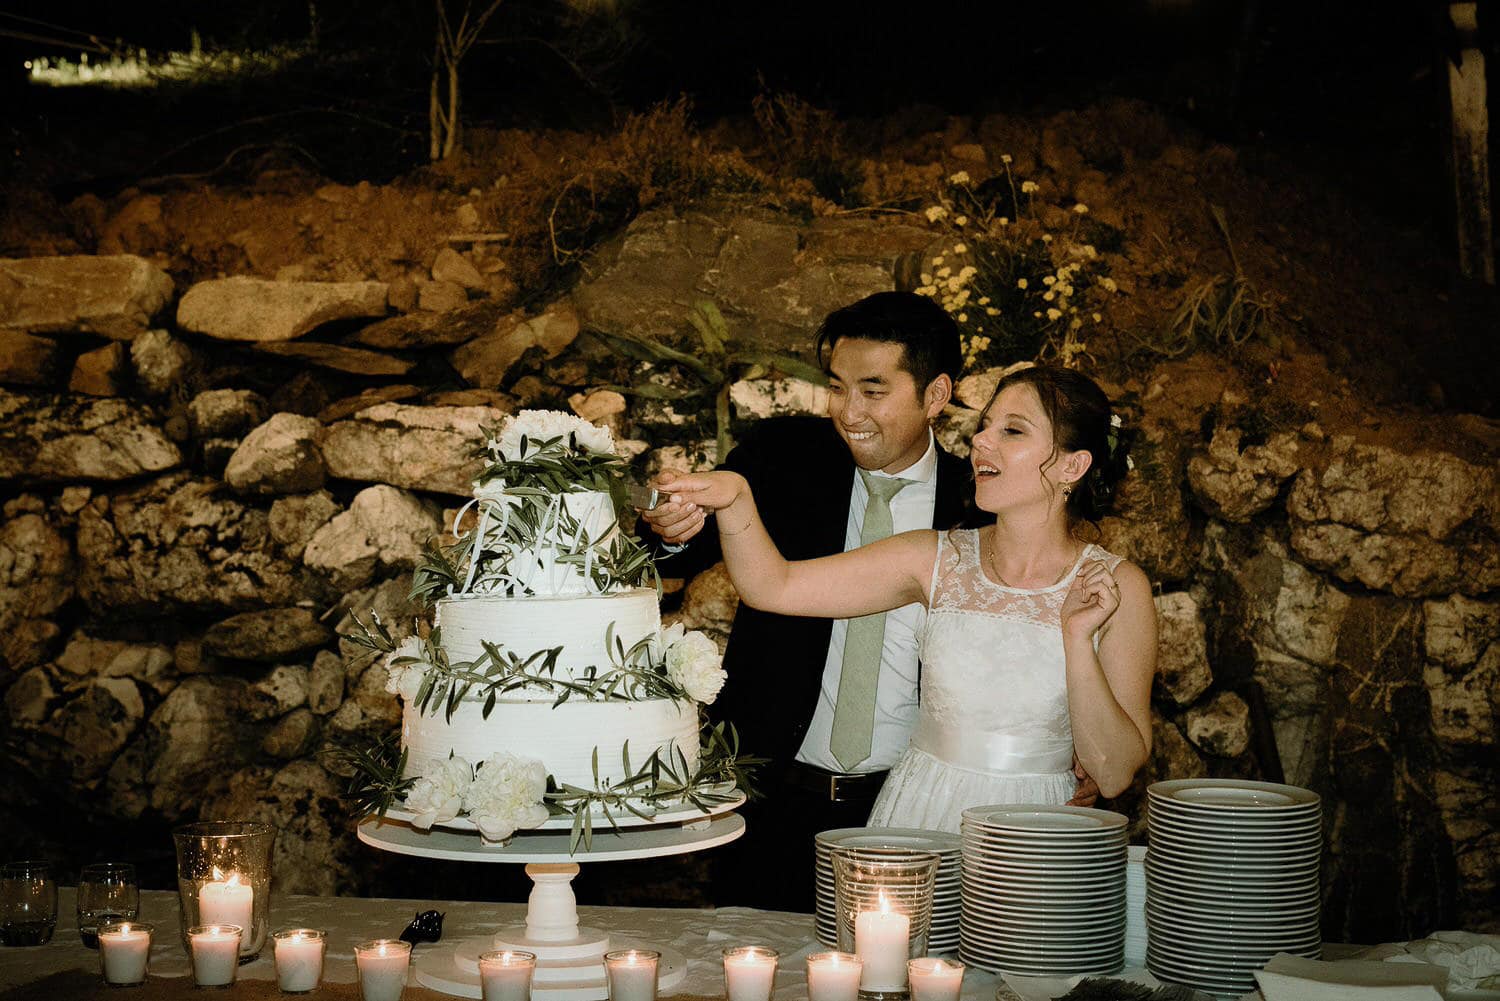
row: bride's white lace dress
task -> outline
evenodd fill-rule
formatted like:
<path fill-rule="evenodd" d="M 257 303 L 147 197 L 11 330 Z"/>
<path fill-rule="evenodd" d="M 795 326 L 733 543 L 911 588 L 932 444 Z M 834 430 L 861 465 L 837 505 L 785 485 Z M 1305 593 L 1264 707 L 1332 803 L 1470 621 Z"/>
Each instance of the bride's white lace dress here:
<path fill-rule="evenodd" d="M 1014 803 L 1065 803 L 1073 796 L 1077 782 L 1072 771 L 1072 733 L 1068 708 L 1060 613 L 1069 585 L 1085 560 L 1103 560 L 1112 571 L 1122 559 L 1093 544 L 1086 545 L 1074 567 L 1055 585 L 1039 589 L 1010 588 L 990 580 L 981 566 L 978 530 L 940 532 L 928 613 L 920 647 L 922 666 L 918 722 L 909 748 L 891 771 L 872 809 L 869 825 L 958 832 L 963 809 L 975 806 Z"/>

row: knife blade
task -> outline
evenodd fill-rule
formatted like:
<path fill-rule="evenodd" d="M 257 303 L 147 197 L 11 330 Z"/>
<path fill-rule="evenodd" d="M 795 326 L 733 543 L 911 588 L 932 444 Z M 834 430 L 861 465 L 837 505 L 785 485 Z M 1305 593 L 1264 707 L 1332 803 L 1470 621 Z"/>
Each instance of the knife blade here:
<path fill-rule="evenodd" d="M 653 509 L 661 503 L 662 496 L 656 488 L 646 485 L 631 483 L 627 485 L 627 497 L 630 504 L 637 509 L 643 511 Z"/>

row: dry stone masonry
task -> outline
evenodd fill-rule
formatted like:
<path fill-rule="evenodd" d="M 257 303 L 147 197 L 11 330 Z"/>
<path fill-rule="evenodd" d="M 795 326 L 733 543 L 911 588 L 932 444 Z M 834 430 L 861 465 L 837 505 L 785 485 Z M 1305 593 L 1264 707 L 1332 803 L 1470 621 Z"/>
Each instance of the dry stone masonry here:
<path fill-rule="evenodd" d="M 0 686 L 8 775 L 0 809 L 22 827 L 7 835 L 65 847 L 70 830 L 89 846 L 130 820 L 151 840 L 194 816 L 262 819 L 279 826 L 275 875 L 283 892 L 359 891 L 373 877 L 343 815 L 329 744 L 395 726 L 399 715 L 381 665 L 340 636 L 374 611 L 400 639 L 414 627 L 409 575 L 422 545 L 446 529 L 475 472 L 470 450 L 479 429 L 521 406 L 565 407 L 613 427 L 637 460 L 637 476 L 714 462 L 713 404 L 635 396 L 621 387 L 675 385 L 668 369 L 611 355 L 595 332 L 683 343 L 694 303 L 712 298 L 739 340 L 808 357 L 812 330 L 828 310 L 891 285 L 900 259 L 933 243 L 930 231 L 883 219 L 800 218 L 710 204 L 646 212 L 597 253 L 574 292 L 518 312 L 498 261 L 444 245 L 420 282 L 388 270 L 339 281 L 306 281 L 316 268 L 284 265 L 180 288 L 151 262 L 126 255 L 0 260 Z M 1282 775 L 1326 798 L 1326 934 L 1344 940 L 1384 940 L 1440 926 L 1493 926 L 1500 917 L 1500 756 L 1496 752 L 1500 670 L 1500 504 L 1493 433 L 1449 450 L 1403 449 L 1309 422 L 1270 430 L 1247 419 L 1243 396 L 1182 402 L 1189 375 L 1167 364 L 1145 385 L 1112 387 L 1140 441 L 1115 514 L 1101 525 L 1104 543 L 1134 558 L 1157 584 L 1161 642 L 1151 766 L 1119 805 L 1140 819 L 1144 784 L 1160 777 Z M 769 374 L 730 387 L 733 428 L 766 416 L 823 411 L 823 387 Z M 677 619 L 724 637 L 738 601 L 719 567 L 688 583 Z M 961 453 L 1000 372 L 971 373 L 938 428 L 940 440 Z M 375 189 L 328 187 L 317 194 L 324 209 L 353 219 Z M 145 195 L 109 222 L 120 234 L 159 225 L 160 205 Z M 1393 879 L 1405 909 L 1391 908 Z"/>

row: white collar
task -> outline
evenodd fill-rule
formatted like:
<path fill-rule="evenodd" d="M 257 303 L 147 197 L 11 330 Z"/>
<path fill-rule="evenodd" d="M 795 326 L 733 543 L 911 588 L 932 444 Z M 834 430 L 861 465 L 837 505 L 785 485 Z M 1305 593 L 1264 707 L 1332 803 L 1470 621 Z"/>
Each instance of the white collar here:
<path fill-rule="evenodd" d="M 932 483 L 935 479 L 937 468 L 937 459 L 934 435 L 929 428 L 927 449 L 915 463 L 900 472 L 893 474 L 878 470 L 868 471 L 872 476 L 883 477 L 897 477 L 919 483 Z"/>

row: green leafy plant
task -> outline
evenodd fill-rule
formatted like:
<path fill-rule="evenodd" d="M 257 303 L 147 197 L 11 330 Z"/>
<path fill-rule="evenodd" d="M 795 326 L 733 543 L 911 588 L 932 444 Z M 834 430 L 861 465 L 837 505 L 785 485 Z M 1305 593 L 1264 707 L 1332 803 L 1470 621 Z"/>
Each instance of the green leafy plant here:
<path fill-rule="evenodd" d="M 373 815 L 384 817 L 388 809 L 403 799 L 417 779 L 403 777 L 407 763 L 407 752 L 400 747 L 399 732 L 393 731 L 375 738 L 368 744 L 351 743 L 329 746 L 324 753 L 336 767 L 351 773 L 344 797 L 354 815 L 358 817 Z"/>
<path fill-rule="evenodd" d="M 774 371 L 820 385 L 826 385 L 826 376 L 818 366 L 786 354 L 755 349 L 731 347 L 731 336 L 722 314 L 713 302 L 704 300 L 697 302 L 687 318 L 699 340 L 701 351 L 697 353 L 677 350 L 654 340 L 622 334 L 601 332 L 597 335 L 604 343 L 623 356 L 678 371 L 689 384 L 685 386 L 671 386 L 645 381 L 631 386 L 617 385 L 609 387 L 619 392 L 644 398 L 668 401 L 713 398 L 714 404 L 717 457 L 721 462 L 732 447 L 730 389 L 736 380 L 762 378 Z"/>

